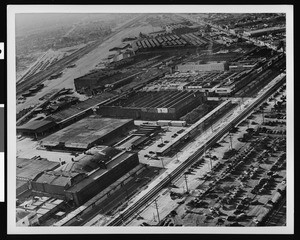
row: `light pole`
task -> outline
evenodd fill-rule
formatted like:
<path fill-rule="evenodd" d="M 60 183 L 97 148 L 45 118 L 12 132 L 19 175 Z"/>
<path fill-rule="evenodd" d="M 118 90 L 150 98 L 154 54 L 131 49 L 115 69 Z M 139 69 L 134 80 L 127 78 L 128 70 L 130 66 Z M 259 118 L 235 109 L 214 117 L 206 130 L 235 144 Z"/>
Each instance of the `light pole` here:
<path fill-rule="evenodd" d="M 157 199 L 154 200 L 154 201 L 157 213 L 158 221 L 159 224 L 160 222 L 159 211 L 158 210 Z"/>

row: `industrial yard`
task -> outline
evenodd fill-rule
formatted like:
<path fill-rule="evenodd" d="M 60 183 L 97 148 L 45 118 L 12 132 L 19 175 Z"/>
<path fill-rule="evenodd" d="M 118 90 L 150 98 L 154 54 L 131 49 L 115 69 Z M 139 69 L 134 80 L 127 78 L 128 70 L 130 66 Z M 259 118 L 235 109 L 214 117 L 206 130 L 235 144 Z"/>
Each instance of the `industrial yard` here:
<path fill-rule="evenodd" d="M 113 22 L 113 17 L 99 25 L 81 20 L 79 25 L 71 25 L 56 45 L 46 51 L 23 74 L 17 82 L 17 175 L 17 203 L 16 221 L 18 226 L 158 226 L 162 227 L 173 226 L 231 226 L 257 227 L 264 226 L 286 226 L 287 149 L 287 123 L 286 56 L 284 40 L 285 28 L 283 14 L 251 14 L 243 16 L 238 14 L 137 14 L 120 16 Z M 90 37 L 83 37 L 89 28 Z"/>

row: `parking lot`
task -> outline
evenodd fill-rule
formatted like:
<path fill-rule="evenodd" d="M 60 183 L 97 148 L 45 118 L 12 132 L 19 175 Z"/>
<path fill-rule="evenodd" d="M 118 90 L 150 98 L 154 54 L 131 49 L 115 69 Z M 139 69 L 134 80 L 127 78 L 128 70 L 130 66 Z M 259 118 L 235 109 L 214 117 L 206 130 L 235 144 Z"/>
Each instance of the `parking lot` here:
<path fill-rule="evenodd" d="M 276 112 L 274 106 L 285 98 L 284 86 L 278 95 L 270 98 L 237 126 L 221 139 L 210 149 L 206 150 L 204 156 L 197 161 L 186 171 L 185 176 L 180 178 L 166 189 L 161 197 L 168 201 L 169 215 L 161 217 L 160 226 L 194 226 L 195 222 L 199 226 L 255 226 L 260 224 L 280 199 L 284 198 L 286 170 L 286 149 L 285 122 L 284 117 L 271 119 L 265 116 L 272 113 L 272 115 L 281 113 L 277 116 L 285 116 L 284 108 Z M 155 212 L 155 207 L 153 203 L 142 215 L 148 217 L 138 221 L 153 225 L 158 225 L 158 219 Z M 266 125 L 270 120 L 281 122 L 273 126 Z M 268 132 L 261 132 L 261 127 L 270 128 Z M 166 213 L 167 207 L 164 207 Z"/>

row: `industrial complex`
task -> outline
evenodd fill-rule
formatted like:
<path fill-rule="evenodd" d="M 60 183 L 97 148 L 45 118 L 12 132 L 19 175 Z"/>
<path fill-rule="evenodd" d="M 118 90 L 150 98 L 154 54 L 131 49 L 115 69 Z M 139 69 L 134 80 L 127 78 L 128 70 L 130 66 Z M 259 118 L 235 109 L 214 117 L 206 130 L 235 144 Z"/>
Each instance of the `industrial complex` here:
<path fill-rule="evenodd" d="M 47 195 L 54 197 L 61 198 L 65 200 L 72 200 L 78 206 L 84 203 L 92 197 L 106 188 L 111 184 L 131 170 L 139 164 L 138 158 L 136 153 L 132 153 L 126 152 L 105 146 L 98 146 L 93 148 L 92 148 L 83 155 L 77 158 L 72 162 L 64 165 L 52 171 L 48 171 L 35 178 L 32 182 L 32 190 L 38 194 Z"/>
<path fill-rule="evenodd" d="M 279 225 L 285 225 L 286 179 L 286 56 L 284 44 L 272 45 L 269 41 L 272 36 L 279 41 L 284 38 L 285 30 L 284 20 L 280 14 L 270 16 L 277 24 L 268 19 L 266 26 L 262 27 L 263 14 L 258 14 L 257 18 L 230 15 L 223 19 L 221 14 L 205 14 L 197 16 L 192 14 L 139 14 L 110 33 L 107 37 L 89 44 L 57 61 L 49 62 L 49 66 L 34 73 L 33 69 L 24 81 L 19 82 L 17 86 L 18 111 L 17 116 L 17 206 L 16 221 L 18 226 L 204 226 L 268 226 L 281 214 Z M 87 72 L 87 64 L 80 62 L 84 51 L 86 61 L 93 67 Z"/>

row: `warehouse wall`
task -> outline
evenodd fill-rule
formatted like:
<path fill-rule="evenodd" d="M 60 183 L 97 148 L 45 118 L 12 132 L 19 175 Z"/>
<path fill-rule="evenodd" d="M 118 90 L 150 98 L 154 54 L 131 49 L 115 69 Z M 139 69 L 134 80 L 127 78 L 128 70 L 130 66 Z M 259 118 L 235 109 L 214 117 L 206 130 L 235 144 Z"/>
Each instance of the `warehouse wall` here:
<path fill-rule="evenodd" d="M 139 162 L 137 154 L 135 154 L 130 157 L 116 166 L 112 169 L 111 169 L 106 173 L 79 191 L 75 193 L 73 192 L 74 199 L 77 206 L 81 205 L 97 194 L 102 191 L 117 180 L 123 176 L 128 172 L 139 164 Z"/>
<path fill-rule="evenodd" d="M 102 106 L 98 109 L 97 114 L 107 117 L 127 118 L 147 120 L 151 121 L 162 120 L 178 120 L 182 116 L 197 106 L 202 102 L 201 98 L 191 98 L 186 101 L 175 108 L 168 108 L 167 113 L 158 112 L 157 108 L 149 108 L 145 109 L 139 108 L 127 108 L 111 106 Z"/>
<path fill-rule="evenodd" d="M 44 192 L 50 194 L 60 195 L 64 195 L 64 186 L 52 185 L 47 183 L 35 182 L 34 181 L 30 184 L 32 184 L 32 187 L 33 191 L 40 192 Z"/>
<path fill-rule="evenodd" d="M 16 189 L 16 196 L 17 196 L 30 189 L 29 186 L 29 182 L 27 181 L 21 181 L 24 183 Z"/>
<path fill-rule="evenodd" d="M 98 79 L 85 79 L 77 78 L 79 79 L 74 79 L 74 83 L 76 91 L 78 91 L 83 88 L 88 87 L 92 88 L 99 87 L 99 83 Z"/>

